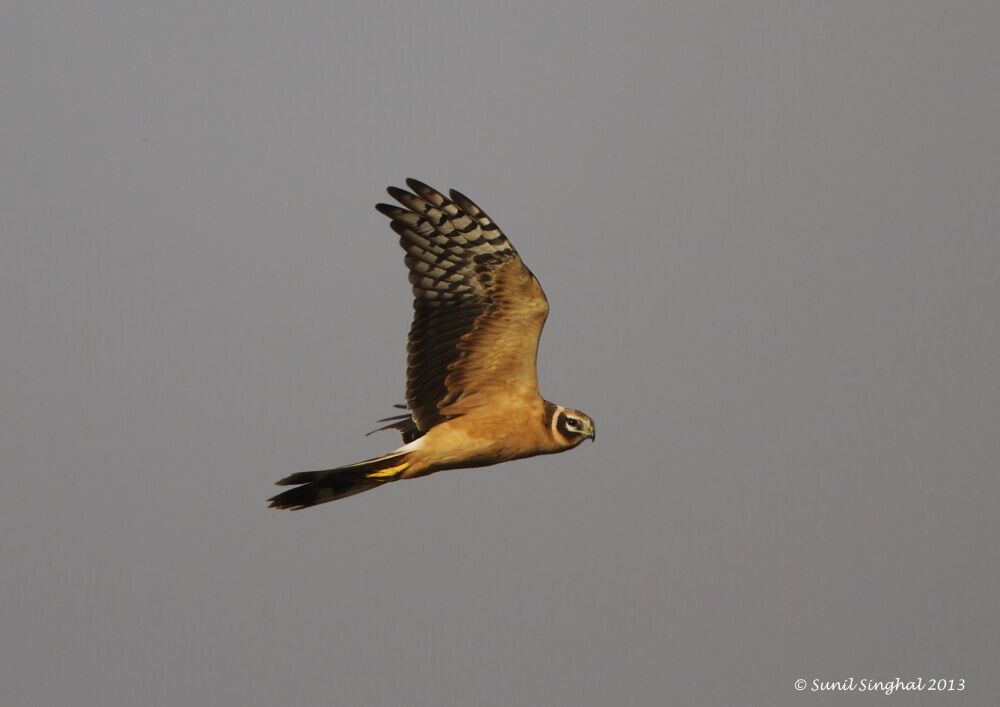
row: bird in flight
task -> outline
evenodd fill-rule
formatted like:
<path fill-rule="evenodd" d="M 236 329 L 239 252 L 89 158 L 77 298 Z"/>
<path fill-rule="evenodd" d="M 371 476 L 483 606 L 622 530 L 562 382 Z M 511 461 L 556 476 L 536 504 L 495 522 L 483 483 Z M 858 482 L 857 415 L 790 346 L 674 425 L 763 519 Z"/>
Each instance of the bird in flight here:
<path fill-rule="evenodd" d="M 593 421 L 582 412 L 543 400 L 538 391 L 536 363 L 539 338 L 549 310 L 544 290 L 501 230 L 479 207 L 461 193 L 451 189 L 448 197 L 415 179 L 407 179 L 408 191 L 391 186 L 387 191 L 401 206 L 378 203 L 376 209 L 391 219 L 390 227 L 399 235 L 414 297 L 414 316 L 408 339 L 406 404 L 397 406 L 406 413 L 381 420 L 401 434 L 404 445 L 385 455 L 333 469 L 293 473 L 276 484 L 293 487 L 268 500 L 272 508 L 298 510 L 361 493 L 393 481 L 416 478 L 444 470 L 486 466 L 520 458 L 566 451 L 595 436 Z"/>

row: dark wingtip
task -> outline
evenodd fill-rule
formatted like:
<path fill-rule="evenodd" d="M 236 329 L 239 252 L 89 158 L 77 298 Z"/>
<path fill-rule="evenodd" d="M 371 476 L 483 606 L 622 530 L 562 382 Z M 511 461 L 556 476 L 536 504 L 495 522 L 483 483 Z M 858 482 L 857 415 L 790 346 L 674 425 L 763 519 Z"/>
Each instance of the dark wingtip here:
<path fill-rule="evenodd" d="M 405 236 L 407 232 L 411 229 L 407 224 L 399 220 L 393 219 L 390 223 L 390 228 L 400 236 Z"/>
<path fill-rule="evenodd" d="M 416 193 L 427 192 L 437 193 L 434 189 L 425 183 L 414 178 L 410 177 L 411 178 L 406 178 L 405 182 L 409 188 Z"/>
<path fill-rule="evenodd" d="M 480 208 L 474 201 L 458 190 L 452 189 L 449 192 L 452 201 L 470 216 L 477 218 L 481 218 L 485 215 Z"/>
<path fill-rule="evenodd" d="M 413 195 L 406 191 L 398 187 L 393 186 L 389 186 L 387 189 L 387 193 L 393 198 L 402 203 L 409 197 L 412 198 Z"/>

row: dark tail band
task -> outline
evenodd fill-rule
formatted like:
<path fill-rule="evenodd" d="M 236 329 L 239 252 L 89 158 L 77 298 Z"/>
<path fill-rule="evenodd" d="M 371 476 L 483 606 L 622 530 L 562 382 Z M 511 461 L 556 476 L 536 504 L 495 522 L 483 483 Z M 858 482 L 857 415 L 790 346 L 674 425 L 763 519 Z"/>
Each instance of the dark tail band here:
<path fill-rule="evenodd" d="M 277 482 L 278 485 L 294 485 L 298 487 L 283 492 L 269 499 L 270 508 L 297 510 L 340 499 L 370 490 L 399 478 L 410 464 L 406 460 L 407 452 L 395 453 L 345 466 L 327 470 L 300 472 L 291 475 Z"/>

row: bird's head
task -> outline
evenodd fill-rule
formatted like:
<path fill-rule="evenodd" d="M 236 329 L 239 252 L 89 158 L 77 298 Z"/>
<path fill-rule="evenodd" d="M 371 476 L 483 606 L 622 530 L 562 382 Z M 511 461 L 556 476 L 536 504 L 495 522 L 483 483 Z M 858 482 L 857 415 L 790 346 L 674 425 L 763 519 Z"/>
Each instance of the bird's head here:
<path fill-rule="evenodd" d="M 586 439 L 596 440 L 595 428 L 591 418 L 585 414 L 577 410 L 549 403 L 546 406 L 548 414 L 547 424 L 556 442 L 564 449 L 575 447 Z"/>

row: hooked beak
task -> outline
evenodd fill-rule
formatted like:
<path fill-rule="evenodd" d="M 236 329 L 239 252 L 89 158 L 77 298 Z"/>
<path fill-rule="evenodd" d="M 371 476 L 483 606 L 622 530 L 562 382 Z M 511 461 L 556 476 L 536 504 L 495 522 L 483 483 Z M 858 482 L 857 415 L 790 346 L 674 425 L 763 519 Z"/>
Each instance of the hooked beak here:
<path fill-rule="evenodd" d="M 596 431 L 592 426 L 588 437 L 592 442 L 596 442 Z"/>

